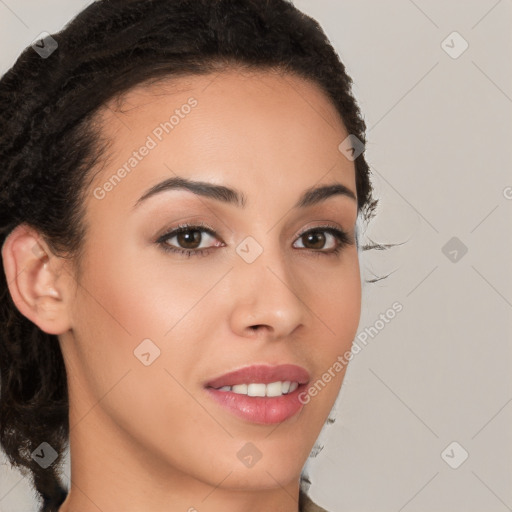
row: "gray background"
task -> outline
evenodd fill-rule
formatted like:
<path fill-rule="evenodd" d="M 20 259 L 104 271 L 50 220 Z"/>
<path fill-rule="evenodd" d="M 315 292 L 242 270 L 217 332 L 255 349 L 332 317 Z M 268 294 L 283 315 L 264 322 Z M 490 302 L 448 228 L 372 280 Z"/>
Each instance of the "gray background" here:
<path fill-rule="evenodd" d="M 332 512 L 512 511 L 512 370 L 512 244 L 510 235 L 512 222 L 512 0 L 390 0 L 295 0 L 295 5 L 318 20 L 338 51 L 355 83 L 354 90 L 368 124 L 367 158 L 373 170 L 376 195 L 381 199 L 377 217 L 371 222 L 365 234 L 378 243 L 404 243 L 387 251 L 366 251 L 361 258 L 366 279 L 391 274 L 387 278 L 364 286 L 362 315 L 358 334 L 374 328 L 366 346 L 351 361 L 335 410 L 336 421 L 321 432 L 322 451 L 307 463 L 313 499 Z M 42 32 L 56 32 L 90 1 L 82 0 L 0 0 L 0 74 L 13 64 L 19 52 Z M 27 480 L 3 463 L 0 468 L 0 511 L 5 512 L 35 511 L 37 502 Z M 404 309 L 381 328 L 377 321 L 398 300 Z M 468 44 L 467 50 L 455 59 L 464 42 L 457 36 L 447 37 L 456 30 Z M 455 469 L 460 462 L 465 451 L 469 457 Z"/>

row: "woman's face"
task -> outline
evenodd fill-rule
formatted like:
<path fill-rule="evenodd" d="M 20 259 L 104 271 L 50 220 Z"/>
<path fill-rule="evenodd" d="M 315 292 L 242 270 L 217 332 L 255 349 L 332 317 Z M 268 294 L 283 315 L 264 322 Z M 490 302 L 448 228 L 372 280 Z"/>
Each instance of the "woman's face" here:
<path fill-rule="evenodd" d="M 354 162 L 346 158 L 337 147 L 348 135 L 331 103 L 316 86 L 290 75 L 230 71 L 132 90 L 117 110 L 113 104 L 101 114 L 102 134 L 112 141 L 106 165 L 96 172 L 85 202 L 87 231 L 82 267 L 69 302 L 70 331 L 59 336 L 69 380 L 71 441 L 80 453 L 77 464 L 114 469 L 130 482 L 133 474 L 152 482 L 200 482 L 225 488 L 250 489 L 296 486 L 301 470 L 338 395 L 344 372 L 339 372 L 297 412 L 281 421 L 283 413 L 278 406 L 264 417 L 237 415 L 217 402 L 204 385 L 215 378 L 244 366 L 292 364 L 302 367 L 309 373 L 309 389 L 350 347 L 360 319 L 361 282 L 355 236 L 357 205 L 355 198 L 340 192 L 299 207 L 295 204 L 312 187 L 340 184 L 356 195 Z M 146 195 L 155 185 L 178 177 L 233 189 L 245 198 L 242 207 L 229 193 L 202 195 L 183 188 L 168 188 Z M 163 236 L 183 223 L 207 225 L 215 234 L 197 228 L 180 235 Z M 342 244 L 329 228 L 347 232 L 348 244 Z M 308 237 L 300 233 L 320 227 Z M 186 250 L 204 252 L 187 256 Z M 255 397 L 259 401 L 276 399 Z"/>

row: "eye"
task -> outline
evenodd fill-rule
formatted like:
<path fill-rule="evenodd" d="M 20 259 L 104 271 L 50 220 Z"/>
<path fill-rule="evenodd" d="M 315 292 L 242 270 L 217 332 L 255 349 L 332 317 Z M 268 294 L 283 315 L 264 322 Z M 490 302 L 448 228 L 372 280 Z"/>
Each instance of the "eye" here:
<path fill-rule="evenodd" d="M 176 228 L 160 237 L 157 241 L 165 251 L 170 252 L 183 254 L 187 256 L 196 255 L 205 255 L 209 253 L 209 248 L 199 248 L 205 236 L 200 233 L 206 233 L 208 237 L 216 238 L 216 234 L 214 230 L 205 224 L 200 223 L 195 225 L 185 224 L 181 224 Z M 177 243 L 181 248 L 169 243 L 172 239 L 176 239 Z"/>
<path fill-rule="evenodd" d="M 303 241 L 309 246 L 305 249 L 309 249 L 317 255 L 337 255 L 345 245 L 349 245 L 353 243 L 349 235 L 345 232 L 334 226 L 319 226 L 305 231 L 300 234 L 298 240 Z M 332 242 L 330 250 L 322 250 L 330 238 L 331 242 Z"/>
<path fill-rule="evenodd" d="M 205 224 L 200 223 L 195 225 L 187 224 L 183 224 L 160 237 L 157 241 L 164 251 L 174 253 L 182 254 L 188 257 L 195 255 L 200 256 L 208 255 L 213 247 L 221 247 L 225 244 L 222 242 L 201 248 L 201 244 L 204 242 L 202 233 L 206 233 L 208 237 L 216 239 L 217 235 L 213 229 Z M 306 243 L 309 247 L 303 247 L 303 249 L 316 255 L 324 255 L 328 256 L 337 255 L 345 245 L 349 245 L 353 242 L 350 236 L 345 232 L 334 226 L 329 225 L 316 227 L 305 231 L 298 235 L 298 240 Z M 325 250 L 325 244 L 330 240 L 331 244 L 330 250 Z M 172 239 L 176 239 L 176 243 L 170 243 Z"/>

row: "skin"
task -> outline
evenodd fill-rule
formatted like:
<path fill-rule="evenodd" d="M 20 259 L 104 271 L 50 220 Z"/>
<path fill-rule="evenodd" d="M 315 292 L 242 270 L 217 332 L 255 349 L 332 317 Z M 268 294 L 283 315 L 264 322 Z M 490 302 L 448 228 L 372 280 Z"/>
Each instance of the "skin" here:
<path fill-rule="evenodd" d="M 1 249 L 12 297 L 22 313 L 46 332 L 58 335 L 67 370 L 70 402 L 71 491 L 59 512 L 167 511 L 234 512 L 298 511 L 300 473 L 341 389 L 343 370 L 295 416 L 278 425 L 259 425 L 237 418 L 211 400 L 203 388 L 204 381 L 246 365 L 292 363 L 308 369 L 313 384 L 352 344 L 360 318 L 361 286 L 356 242 L 343 247 L 338 255 L 319 254 L 336 247 L 336 239 L 325 232 L 325 244 L 299 237 L 300 231 L 330 223 L 354 236 L 358 208 L 355 200 L 339 194 L 307 209 L 291 209 L 307 187 L 340 182 L 356 194 L 354 164 L 337 149 L 348 134 L 333 105 L 318 86 L 294 76 L 262 71 L 250 73 L 232 69 L 215 75 L 196 76 L 134 89 L 124 97 L 121 110 L 112 104 L 99 115 L 103 135 L 112 141 L 106 166 L 97 170 L 84 204 L 88 228 L 80 274 L 71 261 L 55 256 L 37 231 L 20 224 Z M 134 203 L 153 185 L 175 175 L 232 187 L 246 194 L 247 204 L 243 209 L 182 190 L 160 192 L 132 210 Z M 101 200 L 93 196 L 93 189 L 104 184 L 154 130 L 192 96 L 198 105 Z M 213 248 L 204 257 L 166 253 L 155 240 L 181 223 L 202 220 L 215 229 L 215 238 L 203 232 L 200 248 Z M 264 249 L 261 255 L 249 265 L 234 250 L 249 235 Z M 160 356 L 146 367 L 133 352 L 147 337 L 160 348 Z M 263 454 L 255 466 L 245 467 L 236 454 L 249 441 Z M 180 247 L 176 236 L 166 243 Z"/>

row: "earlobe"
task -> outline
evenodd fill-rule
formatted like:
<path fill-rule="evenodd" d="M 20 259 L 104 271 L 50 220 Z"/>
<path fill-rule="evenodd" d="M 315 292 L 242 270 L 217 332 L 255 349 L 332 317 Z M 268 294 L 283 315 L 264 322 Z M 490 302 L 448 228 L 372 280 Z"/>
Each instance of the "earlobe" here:
<path fill-rule="evenodd" d="M 65 299 L 68 295 L 66 288 L 66 280 L 60 279 L 62 270 L 62 263 L 58 257 L 54 255 L 39 233 L 26 224 L 20 224 L 9 234 L 2 247 L 2 258 L 7 281 L 10 294 L 19 311 L 41 329 L 49 334 L 61 334 L 70 329 L 68 307 Z"/>

